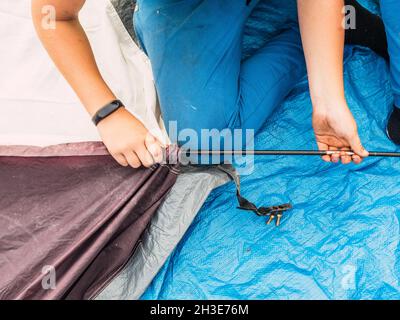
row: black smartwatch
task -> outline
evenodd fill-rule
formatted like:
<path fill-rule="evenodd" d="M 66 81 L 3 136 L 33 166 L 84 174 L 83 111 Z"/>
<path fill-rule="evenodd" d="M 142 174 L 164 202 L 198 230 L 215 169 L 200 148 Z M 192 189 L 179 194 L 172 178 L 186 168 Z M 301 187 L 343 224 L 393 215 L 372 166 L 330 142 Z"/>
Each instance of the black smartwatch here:
<path fill-rule="evenodd" d="M 106 105 L 96 112 L 92 119 L 93 123 L 97 126 L 102 120 L 106 118 L 119 109 L 124 107 L 123 103 L 119 100 L 114 100 Z"/>

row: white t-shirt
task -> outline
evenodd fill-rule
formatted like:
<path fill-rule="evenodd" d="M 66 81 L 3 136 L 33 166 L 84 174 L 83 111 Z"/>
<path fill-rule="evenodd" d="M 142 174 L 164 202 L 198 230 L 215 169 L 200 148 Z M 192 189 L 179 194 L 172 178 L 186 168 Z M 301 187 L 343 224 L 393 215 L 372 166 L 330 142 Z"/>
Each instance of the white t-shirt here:
<path fill-rule="evenodd" d="M 0 5 L 0 68 L 1 72 L 0 83 L 0 145 L 33 145 L 42 146 L 69 142 L 96 141 L 100 139 L 96 129 L 92 123 L 89 116 L 75 94 L 51 61 L 35 33 L 30 14 L 30 0 L 1 0 Z M 98 65 L 105 80 L 119 99 L 123 101 L 127 108 L 144 123 L 149 130 L 164 142 L 168 141 L 165 131 L 160 129 L 160 121 L 156 111 L 156 94 L 150 64 L 144 53 L 137 47 L 128 34 L 114 9 L 108 0 L 87 0 L 80 17 L 91 43 Z"/>

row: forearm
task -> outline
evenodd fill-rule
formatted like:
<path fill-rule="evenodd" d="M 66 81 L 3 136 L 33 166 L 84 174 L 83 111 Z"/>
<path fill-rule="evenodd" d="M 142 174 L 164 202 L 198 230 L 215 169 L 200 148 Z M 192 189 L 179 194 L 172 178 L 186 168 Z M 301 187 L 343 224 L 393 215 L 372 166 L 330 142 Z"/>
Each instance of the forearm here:
<path fill-rule="evenodd" d="M 345 101 L 344 94 L 343 67 L 344 36 L 343 19 L 343 12 L 344 0 L 298 0 L 299 21 L 300 25 L 305 56 L 307 64 L 309 79 L 311 97 L 313 102 L 314 109 L 332 102 Z"/>
<path fill-rule="evenodd" d="M 114 95 L 103 79 L 96 64 L 95 58 L 85 33 L 78 19 L 78 14 L 86 0 L 32 0 L 32 16 L 38 34 L 53 61 L 82 101 L 89 113 L 93 115 L 106 104 L 115 99 Z M 97 127 L 103 142 L 114 159 L 121 165 L 137 168 L 143 165 L 150 168 L 155 162 L 161 162 L 163 153 L 160 144 L 140 121 L 126 109 L 120 108 L 100 122 Z M 41 9 L 45 6 L 52 6 L 55 10 L 57 15 L 55 28 L 51 29 L 42 27 L 43 14 Z"/>
<path fill-rule="evenodd" d="M 53 2 L 57 5 L 57 0 L 50 1 L 34 0 L 32 7 L 32 12 L 34 24 L 38 34 L 44 46 L 57 67 L 76 93 L 89 113 L 92 115 L 101 107 L 116 98 L 103 79 L 99 71 L 91 48 L 87 37 L 78 19 L 77 15 L 60 10 L 57 11 L 56 29 L 47 29 L 42 27 L 42 22 L 43 16 L 41 12 L 41 6 Z M 83 5 L 84 1 L 72 0 Z"/>

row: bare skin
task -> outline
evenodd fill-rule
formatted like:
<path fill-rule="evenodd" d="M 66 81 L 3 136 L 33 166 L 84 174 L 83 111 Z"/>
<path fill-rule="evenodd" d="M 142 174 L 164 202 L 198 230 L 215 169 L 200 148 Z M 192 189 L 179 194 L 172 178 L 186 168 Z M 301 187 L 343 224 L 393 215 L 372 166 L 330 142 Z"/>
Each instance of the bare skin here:
<path fill-rule="evenodd" d="M 117 98 L 105 82 L 100 73 L 87 37 L 78 19 L 79 10 L 85 5 L 85 0 L 32 0 L 32 14 L 35 27 L 40 39 L 53 61 L 79 97 L 89 114 L 92 116 L 102 107 Z M 111 154 L 120 165 L 137 168 L 143 165 L 148 167 L 162 160 L 162 147 L 160 142 L 153 136 L 149 132 L 141 122 L 126 109 L 120 109 L 99 123 L 98 129 L 104 143 Z M 42 8 L 49 5 L 56 9 L 56 29 L 46 29 L 42 27 Z"/>
<path fill-rule="evenodd" d="M 321 150 L 353 150 L 358 154 L 352 158 L 343 154 L 322 157 L 326 161 L 349 163 L 353 161 L 359 164 L 363 157 L 368 156 L 368 152 L 363 148 L 358 135 L 357 126 L 344 98 L 343 67 L 344 31 L 342 27 L 342 16 L 343 0 L 330 1 L 298 0 L 300 23 L 310 82 L 310 88 L 313 105 L 313 124 L 318 146 Z M 78 15 L 86 0 L 32 0 L 32 12 L 34 24 L 38 34 L 53 61 L 70 84 L 91 116 L 103 106 L 116 98 L 103 79 L 96 64 L 93 53 L 85 33 L 79 22 Z M 136 168 L 142 165 L 150 166 L 155 162 L 161 161 L 162 153 L 161 145 L 148 131 L 141 122 L 125 109 L 121 109 L 99 124 L 98 129 L 104 143 L 114 158 L 122 165 Z M 44 5 L 52 5 L 57 11 L 56 30 L 42 28 L 41 23 L 43 16 L 41 11 Z"/>
<path fill-rule="evenodd" d="M 343 66 L 344 44 L 345 31 L 342 25 L 344 0 L 298 0 L 299 19 L 303 44 L 307 65 L 313 110 L 313 125 L 318 146 L 320 150 L 352 150 L 357 154 L 352 157 L 348 156 L 344 153 L 323 157 L 324 161 L 337 163 L 341 160 L 344 165 L 353 162 L 359 165 L 363 158 L 368 156 L 368 152 L 364 148 L 360 140 L 356 122 L 346 102 L 344 91 Z"/>

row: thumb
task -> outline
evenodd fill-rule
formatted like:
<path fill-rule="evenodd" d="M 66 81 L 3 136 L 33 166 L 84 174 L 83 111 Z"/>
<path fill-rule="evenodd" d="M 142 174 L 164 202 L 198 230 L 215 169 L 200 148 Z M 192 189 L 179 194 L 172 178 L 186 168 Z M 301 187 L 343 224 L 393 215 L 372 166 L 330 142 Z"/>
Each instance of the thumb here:
<path fill-rule="evenodd" d="M 155 162 L 158 163 L 162 162 L 163 158 L 162 160 L 163 154 L 161 144 L 152 134 L 148 132 L 145 139 L 145 146 L 152 156 Z"/>
<path fill-rule="evenodd" d="M 368 151 L 364 148 L 362 144 L 359 136 L 357 132 L 349 141 L 350 146 L 352 150 L 353 151 L 358 155 L 363 158 L 368 157 L 369 155 Z"/>

